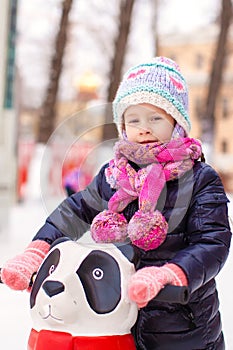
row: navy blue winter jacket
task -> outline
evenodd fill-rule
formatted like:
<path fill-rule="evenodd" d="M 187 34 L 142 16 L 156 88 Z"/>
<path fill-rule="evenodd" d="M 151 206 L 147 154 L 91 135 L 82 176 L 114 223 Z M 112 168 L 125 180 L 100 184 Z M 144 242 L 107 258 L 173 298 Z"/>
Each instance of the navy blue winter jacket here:
<path fill-rule="evenodd" d="M 225 350 L 220 320 L 219 305 L 215 282 L 215 278 L 223 266 L 227 258 L 229 251 L 231 236 L 228 220 L 227 199 L 220 178 L 210 165 L 197 161 L 193 168 L 179 179 L 167 182 L 166 186 L 162 192 L 158 202 L 157 207 L 163 214 L 169 224 L 169 231 L 165 242 L 157 249 L 145 252 L 141 250 L 141 267 L 154 265 L 159 266 L 169 261 L 178 265 L 184 270 L 187 276 L 191 295 L 190 301 L 187 305 L 164 303 L 153 300 L 144 308 L 140 310 L 137 322 L 132 331 L 136 341 L 138 349 L 157 350 Z M 104 173 L 107 164 L 100 171 L 91 184 L 83 191 L 67 198 L 48 218 L 45 224 L 33 239 L 45 240 L 50 243 L 63 235 L 76 239 L 80 237 L 89 227 L 94 217 L 102 210 L 107 208 L 108 201 L 114 192 L 106 181 Z M 137 200 L 128 205 L 124 211 L 125 217 L 129 220 L 138 208 Z"/>

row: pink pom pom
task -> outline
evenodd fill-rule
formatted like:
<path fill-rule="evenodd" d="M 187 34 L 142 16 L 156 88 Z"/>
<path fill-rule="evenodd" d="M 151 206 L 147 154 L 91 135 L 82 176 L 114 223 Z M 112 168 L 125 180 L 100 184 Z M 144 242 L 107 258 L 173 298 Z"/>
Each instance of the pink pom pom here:
<path fill-rule="evenodd" d="M 103 242 L 103 243 L 118 242 L 124 242 L 127 236 L 127 227 L 128 223 L 123 214 L 113 212 L 109 210 L 105 210 L 98 214 L 94 219 L 91 226 L 91 232 L 93 240 L 98 243 Z"/>
<path fill-rule="evenodd" d="M 128 235 L 131 240 L 133 244 L 145 250 L 150 250 L 155 249 L 163 243 L 167 235 L 168 225 L 165 219 L 161 213 L 157 210 L 153 212 L 143 212 L 139 210 L 134 215 L 131 219 L 128 225 Z"/>

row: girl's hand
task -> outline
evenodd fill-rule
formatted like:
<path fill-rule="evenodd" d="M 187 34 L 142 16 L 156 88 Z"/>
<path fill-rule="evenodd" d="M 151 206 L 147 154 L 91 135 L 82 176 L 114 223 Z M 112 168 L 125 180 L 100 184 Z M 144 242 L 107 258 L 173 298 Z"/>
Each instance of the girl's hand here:
<path fill-rule="evenodd" d="M 181 268 L 174 264 L 167 264 L 161 267 L 156 267 L 152 266 L 143 268 L 137 271 L 131 278 L 129 284 L 128 291 L 130 299 L 136 302 L 139 308 L 145 307 L 149 301 L 156 297 L 156 296 L 165 285 L 170 284 L 176 286 L 187 286 L 187 279 L 185 274 Z"/>
<path fill-rule="evenodd" d="M 37 271 L 39 267 L 49 250 L 50 246 L 47 242 L 40 240 L 35 240 L 37 241 L 32 241 L 22 254 L 17 255 L 17 256 L 7 261 L 1 269 L 1 282 L 2 282 L 12 289 L 17 290 L 25 290 L 29 288 L 31 279 L 33 275 Z"/>

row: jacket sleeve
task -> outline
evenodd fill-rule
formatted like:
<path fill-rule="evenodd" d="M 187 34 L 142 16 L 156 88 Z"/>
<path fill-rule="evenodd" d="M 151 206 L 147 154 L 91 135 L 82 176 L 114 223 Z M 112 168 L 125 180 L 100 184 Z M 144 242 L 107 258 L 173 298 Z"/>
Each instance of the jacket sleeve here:
<path fill-rule="evenodd" d="M 75 240 L 79 238 L 88 230 L 93 219 L 99 212 L 106 208 L 111 191 L 110 187 L 106 182 L 104 172 L 107 165 L 104 165 L 91 183 L 87 186 L 85 190 L 78 192 L 67 198 L 50 214 L 45 223 L 37 233 L 33 239 L 34 240 L 39 239 L 44 240 L 51 244 L 56 239 L 65 236 Z"/>
<path fill-rule="evenodd" d="M 171 261 L 175 263 L 184 270 L 188 278 L 190 291 L 193 292 L 216 276 L 223 266 L 228 256 L 229 252 L 231 237 L 231 233 L 229 225 L 228 216 L 227 198 L 221 181 L 217 173 L 209 165 L 204 165 L 195 176 L 196 180 L 194 187 L 193 196 L 188 210 L 187 221 L 187 247 L 179 252 Z"/>

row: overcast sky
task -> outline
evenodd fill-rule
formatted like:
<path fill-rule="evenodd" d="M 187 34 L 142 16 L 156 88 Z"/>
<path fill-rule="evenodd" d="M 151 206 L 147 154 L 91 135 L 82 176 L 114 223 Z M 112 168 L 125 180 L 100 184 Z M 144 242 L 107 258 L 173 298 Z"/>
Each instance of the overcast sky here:
<path fill-rule="evenodd" d="M 160 12 L 159 19 L 159 24 L 162 31 L 170 32 L 176 29 L 180 31 L 191 31 L 198 27 L 203 26 L 216 16 L 219 11 L 221 4 L 221 0 L 203 0 L 199 1 L 195 0 L 160 0 L 161 2 Z"/>

